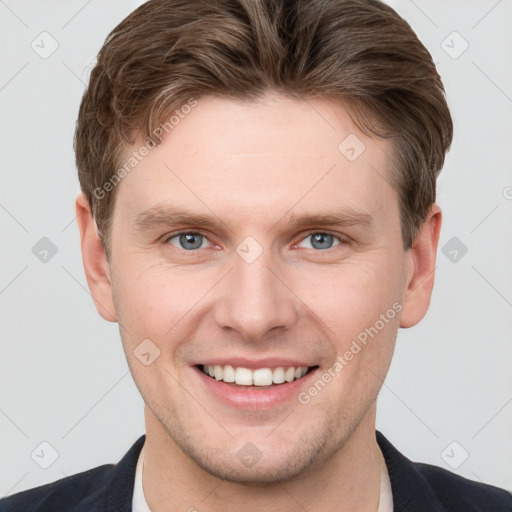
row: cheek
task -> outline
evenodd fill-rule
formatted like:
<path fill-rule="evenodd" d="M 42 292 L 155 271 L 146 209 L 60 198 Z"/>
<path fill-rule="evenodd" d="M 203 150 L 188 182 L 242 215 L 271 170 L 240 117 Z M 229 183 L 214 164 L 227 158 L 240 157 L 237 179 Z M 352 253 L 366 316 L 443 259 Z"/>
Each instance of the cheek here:
<path fill-rule="evenodd" d="M 304 317 L 313 321 L 336 346 L 340 350 L 366 328 L 374 324 L 381 314 L 385 313 L 400 296 L 400 289 L 403 271 L 398 254 L 392 255 L 384 251 L 375 250 L 335 265 L 321 265 L 309 264 L 299 269 L 295 267 L 283 269 L 283 279 L 290 287 L 293 292 L 286 296 L 300 309 L 304 309 Z M 154 339 L 157 344 L 168 344 L 184 330 L 194 329 L 193 319 L 199 320 L 207 311 L 215 309 L 215 285 L 225 272 L 225 268 L 215 267 L 191 268 L 187 269 L 160 263 L 151 265 L 144 261 L 143 255 L 125 254 L 116 263 L 116 268 L 123 271 L 113 273 L 113 288 L 116 311 L 119 321 L 126 329 L 126 335 L 135 342 L 147 338 Z"/>
<path fill-rule="evenodd" d="M 194 307 L 208 291 L 211 285 L 206 274 L 187 270 L 178 270 L 165 265 L 145 266 L 135 258 L 133 262 L 127 261 L 118 267 L 123 269 L 122 273 L 116 274 L 113 287 L 116 302 L 120 307 L 122 320 L 133 329 L 138 331 L 145 330 L 149 333 L 160 336 L 167 332 Z"/>
<path fill-rule="evenodd" d="M 352 263 L 347 263 L 335 269 L 326 267 L 318 269 L 311 273 L 305 272 L 303 276 L 296 279 L 296 283 L 301 283 L 297 290 L 297 294 L 308 308 L 321 319 L 326 329 L 326 335 L 345 341 L 349 340 L 356 336 L 367 327 L 372 325 L 396 302 L 400 300 L 403 277 L 403 271 L 396 258 L 374 255 Z"/>

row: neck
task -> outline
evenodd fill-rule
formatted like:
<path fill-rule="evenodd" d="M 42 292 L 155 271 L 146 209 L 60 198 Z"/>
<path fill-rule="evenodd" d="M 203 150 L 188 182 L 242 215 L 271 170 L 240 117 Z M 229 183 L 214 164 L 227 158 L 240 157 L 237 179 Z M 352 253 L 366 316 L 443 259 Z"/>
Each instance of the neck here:
<path fill-rule="evenodd" d="M 167 434 L 149 408 L 145 407 L 146 421 L 146 438 L 144 449 L 143 487 L 146 500 L 152 512 L 172 512 L 182 510 L 209 512 L 233 512 L 243 509 L 249 512 L 260 510 L 264 507 L 276 511 L 289 511 L 301 508 L 309 512 L 334 510 L 341 512 L 357 510 L 361 512 L 377 512 L 380 494 L 381 454 L 375 438 L 375 403 L 369 410 L 356 429 L 334 454 L 307 473 L 289 481 L 272 486 L 251 486 L 222 480 L 203 470 L 180 449 Z"/>

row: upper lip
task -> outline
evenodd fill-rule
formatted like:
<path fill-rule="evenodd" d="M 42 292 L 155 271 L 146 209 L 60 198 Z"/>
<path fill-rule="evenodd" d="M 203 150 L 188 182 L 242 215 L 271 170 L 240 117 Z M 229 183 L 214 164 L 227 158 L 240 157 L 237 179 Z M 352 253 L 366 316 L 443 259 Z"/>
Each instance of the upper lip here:
<path fill-rule="evenodd" d="M 220 365 L 218 366 L 230 365 L 235 368 L 240 367 L 251 369 L 266 368 L 273 368 L 282 367 L 286 368 L 291 367 L 307 367 L 318 366 L 315 364 L 304 360 L 275 357 L 271 358 L 255 359 L 236 357 L 228 358 L 225 357 L 221 358 L 212 358 L 199 361 L 193 364 L 194 366 L 199 365 L 205 365 L 209 366 Z"/>

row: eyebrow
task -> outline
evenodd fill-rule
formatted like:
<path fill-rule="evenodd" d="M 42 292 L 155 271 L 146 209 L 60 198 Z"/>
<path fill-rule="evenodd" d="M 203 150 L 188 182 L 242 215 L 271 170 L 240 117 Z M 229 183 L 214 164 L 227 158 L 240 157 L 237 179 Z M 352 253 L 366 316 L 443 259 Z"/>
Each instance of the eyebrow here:
<path fill-rule="evenodd" d="M 192 225 L 210 228 L 215 228 L 223 222 L 217 217 L 198 214 L 176 207 L 166 206 L 158 206 L 149 209 L 138 214 L 135 219 L 135 227 L 140 230 L 149 230 L 174 224 Z"/>
<path fill-rule="evenodd" d="M 217 216 L 200 214 L 172 206 L 157 206 L 139 213 L 135 218 L 135 226 L 137 230 L 152 230 L 177 224 L 191 226 L 214 229 L 225 223 Z M 374 226 L 374 219 L 370 214 L 352 207 L 344 207 L 325 212 L 315 212 L 307 211 L 299 214 L 291 213 L 287 222 L 287 226 L 303 227 L 308 225 L 325 226 L 353 226 L 358 225 L 368 228 Z M 274 226 L 280 222 L 279 220 Z"/>
<path fill-rule="evenodd" d="M 289 218 L 288 225 L 298 226 L 313 225 L 319 225 L 323 226 L 332 225 L 346 226 L 361 225 L 365 227 L 370 227 L 374 225 L 374 219 L 370 214 L 352 207 L 345 207 L 327 212 L 304 212 L 300 214 L 291 213 Z"/>

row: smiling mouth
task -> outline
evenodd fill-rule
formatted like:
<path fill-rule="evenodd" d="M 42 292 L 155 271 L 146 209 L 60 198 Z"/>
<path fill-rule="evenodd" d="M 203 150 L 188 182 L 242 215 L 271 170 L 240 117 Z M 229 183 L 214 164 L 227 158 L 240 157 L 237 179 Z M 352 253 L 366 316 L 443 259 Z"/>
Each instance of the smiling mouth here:
<path fill-rule="evenodd" d="M 235 367 L 231 365 L 197 365 L 197 368 L 209 377 L 215 380 L 224 382 L 233 386 L 249 388 L 265 388 L 282 385 L 301 379 L 307 374 L 318 368 L 318 366 L 277 367 L 275 368 L 259 368 L 254 370 L 242 367 Z"/>

